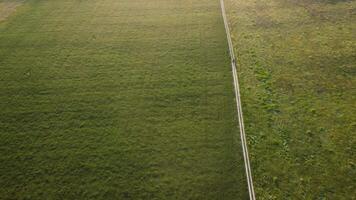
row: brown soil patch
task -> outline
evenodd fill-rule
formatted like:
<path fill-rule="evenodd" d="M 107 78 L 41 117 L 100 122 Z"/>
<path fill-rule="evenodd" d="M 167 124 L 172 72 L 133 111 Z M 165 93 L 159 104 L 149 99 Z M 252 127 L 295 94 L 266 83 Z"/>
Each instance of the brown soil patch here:
<path fill-rule="evenodd" d="M 16 1 L 1 1 L 0 4 L 0 21 L 2 21 L 6 19 L 8 17 L 13 13 L 14 13 L 19 6 L 23 4 L 23 0 L 20 0 Z"/>

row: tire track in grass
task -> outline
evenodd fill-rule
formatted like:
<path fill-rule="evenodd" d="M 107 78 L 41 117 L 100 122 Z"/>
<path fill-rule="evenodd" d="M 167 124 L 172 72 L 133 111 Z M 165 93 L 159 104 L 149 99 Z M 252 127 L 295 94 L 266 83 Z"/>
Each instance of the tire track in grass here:
<path fill-rule="evenodd" d="M 231 60 L 231 65 L 233 74 L 234 86 L 236 100 L 237 108 L 238 119 L 239 123 L 240 133 L 242 148 L 243 152 L 244 162 L 246 173 L 246 175 L 250 200 L 255 200 L 255 194 L 253 184 L 252 174 L 250 164 L 247 145 L 245 132 L 244 127 L 243 114 L 242 110 L 240 94 L 238 78 L 236 68 L 236 60 L 233 48 L 230 32 L 228 24 L 225 10 L 224 1 L 220 0 L 221 9 L 227 38 L 229 50 L 229 52 Z"/>

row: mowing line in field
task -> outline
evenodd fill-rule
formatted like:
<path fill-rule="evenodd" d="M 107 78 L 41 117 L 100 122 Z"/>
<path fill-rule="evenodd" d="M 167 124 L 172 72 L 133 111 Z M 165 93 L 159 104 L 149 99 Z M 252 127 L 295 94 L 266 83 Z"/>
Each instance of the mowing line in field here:
<path fill-rule="evenodd" d="M 236 67 L 236 60 L 233 48 L 230 32 L 228 24 L 225 10 L 224 1 L 220 0 L 220 2 L 225 29 L 227 37 L 228 44 L 230 56 L 231 58 L 231 63 L 233 75 L 235 93 L 237 108 L 238 118 L 240 130 L 240 134 L 243 153 L 245 167 L 248 186 L 250 200 L 255 200 L 255 194 L 254 190 L 251 170 L 249 158 L 248 151 L 244 126 L 243 116 L 240 96 L 240 92 L 238 79 Z"/>

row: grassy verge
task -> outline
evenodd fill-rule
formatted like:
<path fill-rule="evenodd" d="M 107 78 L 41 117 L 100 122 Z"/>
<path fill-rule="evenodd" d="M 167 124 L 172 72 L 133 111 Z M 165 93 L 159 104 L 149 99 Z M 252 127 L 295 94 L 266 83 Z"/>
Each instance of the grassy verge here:
<path fill-rule="evenodd" d="M 218 1 L 132 0 L 93 0 L 89 1 L 73 0 L 28 0 L 15 15 L 8 18 L 0 26 L 0 199 L 244 199 L 246 195 L 245 176 L 238 141 L 238 131 L 235 117 L 234 96 L 225 34 Z"/>
<path fill-rule="evenodd" d="M 228 15 L 239 60 L 239 74 L 241 81 L 242 98 L 254 177 L 258 199 L 353 199 L 355 195 L 355 183 L 356 171 L 355 167 L 356 125 L 355 121 L 356 83 L 356 28 L 355 1 L 274 0 L 227 0 Z"/>

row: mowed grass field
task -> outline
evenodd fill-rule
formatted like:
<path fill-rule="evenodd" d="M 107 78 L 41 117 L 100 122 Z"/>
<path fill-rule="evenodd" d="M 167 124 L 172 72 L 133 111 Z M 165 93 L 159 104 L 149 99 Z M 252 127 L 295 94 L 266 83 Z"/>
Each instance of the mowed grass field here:
<path fill-rule="evenodd" d="M 236 118 L 232 80 L 226 38 L 218 0 L 59 0 L 26 0 L 15 11 L 0 22 L 0 199 L 247 199 L 247 190 Z M 10 1 L 1 0 L 2 4 Z"/>
<path fill-rule="evenodd" d="M 315 0 L 225 0 L 234 42 L 239 60 L 239 72 L 247 138 L 249 143 L 252 168 L 257 199 L 322 199 L 343 200 L 356 198 L 356 164 L 355 160 L 356 146 L 356 12 L 356 1 L 330 0 L 321 1 Z"/>

